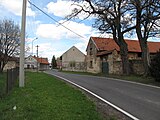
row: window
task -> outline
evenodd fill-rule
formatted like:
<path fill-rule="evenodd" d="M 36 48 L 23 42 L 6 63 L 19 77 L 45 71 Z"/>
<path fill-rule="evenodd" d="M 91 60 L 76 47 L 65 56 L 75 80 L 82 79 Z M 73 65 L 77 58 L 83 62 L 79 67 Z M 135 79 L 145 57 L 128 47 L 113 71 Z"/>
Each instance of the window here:
<path fill-rule="evenodd" d="M 89 55 L 93 55 L 93 50 L 94 49 L 90 48 L 90 52 Z"/>
<path fill-rule="evenodd" d="M 138 57 L 142 57 L 142 53 L 138 53 Z"/>
<path fill-rule="evenodd" d="M 93 61 L 90 61 L 89 67 L 92 68 L 93 68 Z"/>

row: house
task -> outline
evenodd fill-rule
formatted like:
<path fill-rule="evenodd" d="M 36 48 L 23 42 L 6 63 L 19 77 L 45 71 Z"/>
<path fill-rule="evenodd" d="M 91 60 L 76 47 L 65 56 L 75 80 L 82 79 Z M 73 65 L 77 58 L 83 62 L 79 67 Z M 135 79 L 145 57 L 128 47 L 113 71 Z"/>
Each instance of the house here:
<path fill-rule="evenodd" d="M 45 58 L 33 56 L 29 55 L 31 56 L 28 56 L 25 60 L 25 68 L 28 69 L 37 69 L 37 65 L 38 66 L 38 70 L 44 70 L 49 69 L 49 63 L 47 58 Z"/>
<path fill-rule="evenodd" d="M 102 73 L 117 74 L 122 74 L 122 66 L 120 53 L 120 49 L 119 47 L 112 38 L 106 38 L 94 37 L 90 37 L 87 47 L 86 52 L 87 50 L 87 55 L 86 59 L 87 63 L 87 72 L 97 73 L 104 72 Z M 128 57 L 130 61 L 130 65 L 132 72 L 138 74 L 142 74 L 144 70 L 143 68 L 142 59 L 142 54 L 140 46 L 138 41 L 134 40 L 127 40 L 127 39 L 125 40 L 128 45 Z M 148 42 L 149 52 L 150 52 L 150 56 L 154 55 L 160 48 L 160 42 Z"/>
<path fill-rule="evenodd" d="M 72 47 L 63 54 L 62 55 L 60 58 L 60 59 L 62 63 L 59 65 L 63 65 L 60 67 L 62 70 L 71 71 L 86 71 L 86 65 L 85 58 L 86 58 L 85 54 L 84 54 L 78 49 L 74 46 Z"/>
<path fill-rule="evenodd" d="M 62 61 L 59 56 L 56 61 L 57 67 L 59 69 L 61 69 L 62 65 Z"/>

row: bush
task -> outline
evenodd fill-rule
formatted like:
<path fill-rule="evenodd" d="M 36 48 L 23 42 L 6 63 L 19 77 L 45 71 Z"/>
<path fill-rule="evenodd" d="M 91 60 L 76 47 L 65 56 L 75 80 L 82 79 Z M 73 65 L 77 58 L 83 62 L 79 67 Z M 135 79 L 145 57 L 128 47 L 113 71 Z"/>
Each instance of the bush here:
<path fill-rule="evenodd" d="M 160 51 L 158 52 L 157 53 L 151 61 L 150 71 L 151 75 L 156 81 L 160 82 Z"/>

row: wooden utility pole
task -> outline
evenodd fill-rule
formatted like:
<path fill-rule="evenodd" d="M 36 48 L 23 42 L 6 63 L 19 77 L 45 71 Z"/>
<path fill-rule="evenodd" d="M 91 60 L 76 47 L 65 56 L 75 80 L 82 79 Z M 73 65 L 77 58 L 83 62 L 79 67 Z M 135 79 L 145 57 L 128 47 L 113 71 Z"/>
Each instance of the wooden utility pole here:
<path fill-rule="evenodd" d="M 25 32 L 26 18 L 26 8 L 27 0 L 23 0 L 22 14 L 21 29 L 21 36 L 20 51 L 20 60 L 19 75 L 19 87 L 24 87 L 24 64 L 25 50 Z"/>
<path fill-rule="evenodd" d="M 37 46 L 37 73 L 38 71 L 38 48 L 39 46 L 37 44 L 36 48 Z"/>

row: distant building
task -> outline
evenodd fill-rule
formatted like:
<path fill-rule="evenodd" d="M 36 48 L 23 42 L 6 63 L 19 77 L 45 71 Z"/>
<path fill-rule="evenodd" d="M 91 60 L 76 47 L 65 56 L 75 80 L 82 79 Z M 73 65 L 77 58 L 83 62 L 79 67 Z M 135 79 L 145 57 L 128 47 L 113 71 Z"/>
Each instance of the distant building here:
<path fill-rule="evenodd" d="M 57 68 L 60 69 L 62 68 L 62 60 L 59 58 L 61 57 L 57 58 L 56 62 L 57 64 Z"/>
<path fill-rule="evenodd" d="M 58 66 L 63 70 L 70 71 L 86 71 L 86 64 L 85 59 L 86 61 L 86 55 L 84 54 L 78 49 L 74 46 L 72 47 L 63 54 L 62 55 L 60 58 L 61 63 L 59 63 L 57 64 L 62 66 Z"/>
<path fill-rule="evenodd" d="M 25 60 L 25 68 L 28 69 L 37 69 L 37 64 L 38 66 L 38 70 L 44 70 L 49 69 L 49 63 L 47 58 L 38 57 L 38 58 L 35 56 L 30 56 L 32 55 L 28 56 Z"/>
<path fill-rule="evenodd" d="M 122 66 L 120 53 L 120 49 L 119 47 L 112 38 L 105 38 L 95 37 L 91 37 L 89 40 L 88 45 L 86 51 L 87 51 L 87 55 L 86 59 L 87 63 L 87 72 L 99 73 L 101 72 L 105 73 L 118 74 L 122 74 Z M 130 61 L 130 66 L 133 73 L 137 74 L 141 74 L 145 71 L 144 70 L 142 62 L 142 54 L 141 49 L 139 43 L 139 41 L 135 40 L 125 40 L 128 45 L 128 57 Z M 156 54 L 157 50 L 158 52 L 160 48 L 160 42 L 148 42 L 148 46 L 150 55 L 151 57 Z"/>

